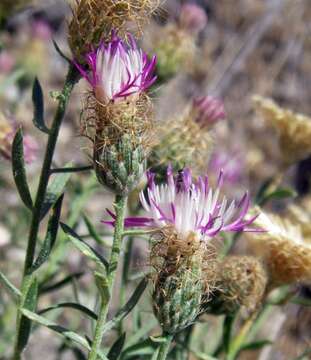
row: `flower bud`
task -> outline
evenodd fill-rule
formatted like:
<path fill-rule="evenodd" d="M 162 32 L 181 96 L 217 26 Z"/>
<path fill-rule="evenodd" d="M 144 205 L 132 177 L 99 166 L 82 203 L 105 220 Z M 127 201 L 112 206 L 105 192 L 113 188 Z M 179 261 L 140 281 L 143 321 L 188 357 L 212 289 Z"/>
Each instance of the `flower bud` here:
<path fill-rule="evenodd" d="M 158 174 L 165 176 L 166 168 L 167 164 L 171 164 L 174 171 L 177 171 L 191 165 L 194 173 L 199 174 L 205 171 L 213 148 L 213 139 L 212 134 L 208 128 L 202 128 L 200 123 L 194 120 L 191 108 L 188 107 L 184 112 L 181 117 L 170 120 L 158 126 L 157 133 L 157 137 L 158 141 L 153 148 L 149 160 L 149 164 L 152 169 L 156 170 Z"/>
<path fill-rule="evenodd" d="M 226 115 L 223 103 L 222 101 L 212 96 L 201 96 L 203 97 L 198 97 L 193 100 L 193 104 L 192 109 L 195 120 L 202 128 L 210 126 L 221 120 L 225 119 Z"/>
<path fill-rule="evenodd" d="M 186 30 L 191 33 L 191 32 L 196 34 L 203 30 L 207 24 L 207 16 L 203 8 L 195 4 L 184 4 L 181 8 L 181 10 L 179 20 L 180 26 Z"/>
<path fill-rule="evenodd" d="M 261 262 L 254 257 L 246 256 L 229 256 L 219 263 L 216 279 L 216 286 L 217 290 L 213 293 L 212 300 L 204 305 L 204 309 L 211 313 L 222 314 L 233 314 L 241 308 L 249 312 L 253 312 L 260 304 L 264 295 L 267 283 L 267 277 L 266 272 Z"/>
<path fill-rule="evenodd" d="M 153 302 L 154 312 L 159 321 L 164 332 L 174 334 L 182 330 L 193 323 L 199 315 L 203 286 L 201 279 L 201 273 L 199 267 L 189 259 L 188 259 L 187 263 L 179 267 L 177 271 L 173 274 L 169 275 L 166 274 L 165 270 L 159 274 L 158 278 L 155 284 L 155 289 L 153 295 Z"/>
<path fill-rule="evenodd" d="M 142 145 L 134 146 L 129 135 L 125 134 L 116 141 L 116 143 L 110 146 L 102 147 L 100 143 L 95 143 L 94 150 L 94 164 L 98 181 L 118 194 L 122 195 L 126 195 L 136 187 L 145 171 L 146 164 L 144 148 Z"/>

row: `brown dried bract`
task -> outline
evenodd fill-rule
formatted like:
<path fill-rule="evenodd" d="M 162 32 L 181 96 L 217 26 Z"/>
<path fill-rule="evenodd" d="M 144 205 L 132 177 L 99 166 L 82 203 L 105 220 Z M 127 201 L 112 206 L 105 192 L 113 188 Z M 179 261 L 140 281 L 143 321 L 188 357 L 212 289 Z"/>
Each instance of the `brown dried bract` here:
<path fill-rule="evenodd" d="M 95 145 L 98 150 L 101 150 L 108 146 L 114 145 L 124 134 L 130 137 L 133 147 L 140 145 L 144 146 L 146 150 L 150 148 L 153 136 L 153 106 L 151 100 L 145 93 L 116 101 L 112 101 L 107 104 L 103 104 L 98 102 L 91 92 L 86 98 L 85 105 L 81 119 L 81 134 L 89 138 Z"/>
<path fill-rule="evenodd" d="M 90 47 L 97 47 L 102 40 L 109 40 L 112 30 L 117 31 L 119 36 L 124 37 L 129 30 L 130 25 L 127 24 L 132 22 L 135 35 L 141 34 L 143 25 L 149 19 L 151 14 L 159 7 L 159 0 L 76 0 L 72 8 L 72 19 L 69 24 L 68 39 L 70 47 L 75 57 L 80 63 L 84 63 L 84 55 L 90 51 Z"/>

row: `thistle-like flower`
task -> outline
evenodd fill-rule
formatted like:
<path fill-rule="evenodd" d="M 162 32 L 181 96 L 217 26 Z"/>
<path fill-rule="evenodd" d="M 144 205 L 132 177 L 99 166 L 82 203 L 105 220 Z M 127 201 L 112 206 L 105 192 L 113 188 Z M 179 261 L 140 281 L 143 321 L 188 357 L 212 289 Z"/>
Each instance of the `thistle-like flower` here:
<path fill-rule="evenodd" d="M 155 55 L 150 61 L 142 50 L 138 48 L 133 37 L 129 34 L 127 44 L 113 32 L 111 39 L 108 43 L 102 42 L 97 50 L 87 55 L 86 60 L 89 66 L 88 71 L 77 64 L 79 70 L 91 86 L 91 91 L 86 100 L 86 105 L 82 125 L 82 133 L 92 140 L 94 165 L 99 181 L 119 194 L 128 194 L 138 183 L 146 168 L 146 158 L 149 152 L 151 132 L 153 125 L 153 112 L 151 102 L 146 92 L 155 80 L 154 72 L 156 61 Z"/>
<path fill-rule="evenodd" d="M 221 120 L 225 119 L 226 115 L 223 103 L 222 101 L 212 96 L 205 96 L 199 97 L 194 99 L 192 108 L 195 115 L 195 120 L 203 127 L 212 125 Z"/>
<path fill-rule="evenodd" d="M 250 250 L 255 254 L 262 257 L 266 263 L 268 268 L 270 285 L 272 288 L 276 286 L 307 281 L 311 281 L 311 245 L 302 235 L 299 224 L 295 224 L 289 219 L 285 217 L 281 218 L 279 216 L 261 212 L 260 216 L 255 221 L 255 225 L 266 228 L 267 232 L 260 234 L 253 234 L 247 236 Z"/>
<path fill-rule="evenodd" d="M 130 34 L 128 37 L 128 45 L 123 41 L 113 32 L 111 41 L 106 45 L 103 41 L 97 50 L 90 53 L 86 56 L 86 60 L 91 70 L 90 74 L 85 71 L 81 66 L 77 65 L 82 74 L 91 85 L 97 100 L 101 103 L 106 103 L 127 97 L 134 94 L 138 94 L 147 90 L 156 80 L 154 73 L 156 62 L 156 56 L 153 56 L 151 60 L 148 59 L 147 54 L 138 48 L 134 38 Z"/>
<path fill-rule="evenodd" d="M 174 177 L 170 166 L 167 171 L 167 184 L 156 185 L 154 180 L 155 174 L 148 172 L 148 199 L 142 191 L 140 197 L 141 203 L 148 216 L 141 218 L 128 218 L 126 221 L 126 226 L 144 226 L 152 228 L 163 228 L 168 226 L 174 228 L 180 237 L 186 239 L 190 234 L 194 233 L 202 240 L 207 241 L 218 234 L 219 232 L 258 231 L 257 229 L 250 227 L 258 215 L 256 215 L 247 220 L 245 218 L 250 205 L 250 198 L 248 192 L 243 196 L 241 200 L 237 202 L 234 199 L 230 204 L 225 197 L 220 198 L 220 190 L 223 180 L 223 172 L 220 173 L 218 181 L 217 187 L 214 191 L 209 185 L 207 175 L 203 178 L 199 177 L 197 181 L 193 181 L 190 169 L 185 169 L 179 173 L 178 177 Z"/>

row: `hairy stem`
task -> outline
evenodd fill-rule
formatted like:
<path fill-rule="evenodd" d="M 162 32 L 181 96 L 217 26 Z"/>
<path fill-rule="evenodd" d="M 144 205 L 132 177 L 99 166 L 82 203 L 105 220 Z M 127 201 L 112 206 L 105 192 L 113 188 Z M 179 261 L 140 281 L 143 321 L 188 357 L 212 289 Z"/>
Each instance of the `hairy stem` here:
<path fill-rule="evenodd" d="M 31 268 L 33 264 L 41 218 L 41 213 L 46 193 L 49 180 L 51 166 L 60 128 L 72 90 L 79 79 L 79 75 L 74 65 L 70 65 L 63 89 L 58 98 L 58 107 L 50 130 L 40 177 L 38 188 L 32 213 L 32 217 L 26 252 L 26 253 L 22 283 L 21 289 L 28 288 L 22 285 L 28 283 L 31 277 Z M 30 320 L 25 319 L 18 310 L 17 321 L 17 327 L 13 360 L 19 360 L 21 357 L 21 353 L 25 346 L 21 346 L 23 333 L 22 324 Z M 21 307 L 24 304 L 20 304 Z"/>
<path fill-rule="evenodd" d="M 170 347 L 173 337 L 173 335 L 171 334 L 167 334 L 165 335 L 166 341 L 162 343 L 161 344 L 159 348 L 158 357 L 157 355 L 157 360 L 166 360 L 167 356 L 169 352 Z"/>
<path fill-rule="evenodd" d="M 100 311 L 98 319 L 96 324 L 95 333 L 92 345 L 92 348 L 88 356 L 88 360 L 96 360 L 98 352 L 102 341 L 104 326 L 106 322 L 107 315 L 116 273 L 120 256 L 121 246 L 124 228 L 124 224 L 125 210 L 127 201 L 127 197 L 117 195 L 115 200 L 116 218 L 114 232 L 113 243 L 109 263 L 107 278 L 109 298 L 107 300 L 102 296 Z"/>

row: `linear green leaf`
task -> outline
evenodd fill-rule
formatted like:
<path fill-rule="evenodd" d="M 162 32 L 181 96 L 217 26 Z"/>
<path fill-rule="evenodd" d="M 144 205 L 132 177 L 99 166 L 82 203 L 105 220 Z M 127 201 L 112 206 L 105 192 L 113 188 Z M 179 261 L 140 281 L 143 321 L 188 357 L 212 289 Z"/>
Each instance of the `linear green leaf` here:
<path fill-rule="evenodd" d="M 36 127 L 41 131 L 47 134 L 49 134 L 49 130 L 46 125 L 44 119 L 44 104 L 43 93 L 42 88 L 38 79 L 36 78 L 35 78 L 32 91 L 32 98 L 34 109 L 34 113 L 33 122 Z"/>
<path fill-rule="evenodd" d="M 81 251 L 84 255 L 93 260 L 104 273 L 105 273 L 108 268 L 108 263 L 106 259 L 94 249 L 80 238 L 69 226 L 63 223 L 61 223 L 62 230 L 66 233 L 69 239 L 77 249 Z"/>
<path fill-rule="evenodd" d="M 102 240 L 98 233 L 97 232 L 94 226 L 89 219 L 84 213 L 83 215 L 83 219 L 90 235 L 98 244 L 102 244 Z"/>
<path fill-rule="evenodd" d="M 53 179 L 52 180 L 49 184 L 47 190 L 44 202 L 41 211 L 41 220 L 42 220 L 56 202 L 58 199 L 62 194 L 71 176 L 71 173 L 59 173 L 61 174 L 57 174 L 53 175 Z M 71 162 L 65 166 L 67 167 L 71 166 Z"/>
<path fill-rule="evenodd" d="M 239 350 L 239 352 L 240 352 L 244 350 L 257 350 L 262 348 L 265 346 L 273 344 L 273 342 L 269 340 L 265 339 L 264 340 L 260 340 L 244 344 L 244 346 L 243 344 Z"/>
<path fill-rule="evenodd" d="M 24 158 L 23 136 L 21 127 L 16 132 L 13 142 L 12 147 L 12 167 L 14 180 L 21 199 L 24 203 L 30 210 L 33 208 L 33 204 L 30 192 L 27 181 Z"/>
<path fill-rule="evenodd" d="M 141 281 L 126 304 L 118 311 L 114 318 L 106 323 L 104 327 L 103 334 L 108 331 L 112 329 L 114 327 L 129 314 L 138 302 L 143 293 L 147 286 L 148 282 L 149 281 L 145 278 L 141 280 Z"/>
<path fill-rule="evenodd" d="M 91 310 L 84 306 L 78 303 L 68 302 L 63 302 L 65 303 L 60 303 L 50 307 L 38 311 L 38 314 L 41 315 L 50 311 L 62 308 L 69 308 L 77 310 L 85 314 L 89 317 L 95 320 L 97 320 L 98 316 Z"/>
<path fill-rule="evenodd" d="M 22 294 L 25 294 L 21 300 L 21 307 L 27 310 L 31 311 L 35 311 L 37 305 L 38 293 L 38 283 L 36 278 L 30 275 L 27 279 L 25 283 L 24 282 L 25 291 L 22 291 Z M 18 342 L 16 346 L 19 350 L 21 352 L 27 345 L 31 330 L 31 321 L 26 317 L 21 315 L 21 320 L 19 324 L 21 330 L 20 334 L 22 335 L 18 338 Z"/>
<path fill-rule="evenodd" d="M 53 207 L 53 211 L 50 217 L 45 238 L 37 258 L 32 266 L 31 271 L 32 272 L 38 269 L 41 265 L 45 263 L 49 256 L 55 243 L 57 236 L 59 221 L 61 213 L 62 203 L 63 199 L 63 195 L 61 195 Z"/>
<path fill-rule="evenodd" d="M 42 294 L 43 294 L 57 290 L 71 283 L 73 280 L 78 279 L 85 274 L 83 273 L 85 272 L 76 272 L 67 276 L 63 279 L 54 283 L 40 287 L 39 291 L 41 295 Z"/>
<path fill-rule="evenodd" d="M 29 319 L 42 325 L 57 333 L 63 337 L 76 343 L 83 347 L 89 351 L 91 349 L 89 344 L 87 340 L 83 337 L 78 334 L 59 325 L 37 314 L 26 309 L 21 309 L 22 313 Z M 107 360 L 106 356 L 98 352 L 98 356 L 103 360 Z"/>
<path fill-rule="evenodd" d="M 0 270 L 0 285 L 1 283 L 3 287 L 7 289 L 7 291 L 11 294 L 17 299 L 19 299 L 21 295 L 21 293 L 10 281 Z"/>
<path fill-rule="evenodd" d="M 39 315 L 24 308 L 21 311 L 27 318 L 44 326 L 60 334 L 66 338 L 82 346 L 88 350 L 90 350 L 90 348 L 88 342 L 81 336 L 72 331 L 69 330 Z"/>
<path fill-rule="evenodd" d="M 120 356 L 125 342 L 126 336 L 126 335 L 124 332 L 114 343 L 108 353 L 107 358 L 110 360 L 118 360 Z"/>

